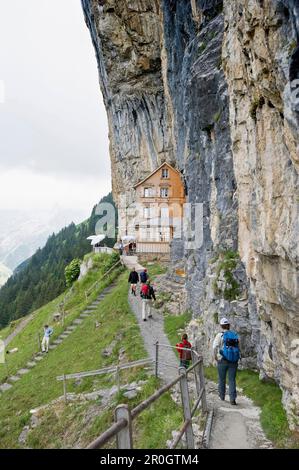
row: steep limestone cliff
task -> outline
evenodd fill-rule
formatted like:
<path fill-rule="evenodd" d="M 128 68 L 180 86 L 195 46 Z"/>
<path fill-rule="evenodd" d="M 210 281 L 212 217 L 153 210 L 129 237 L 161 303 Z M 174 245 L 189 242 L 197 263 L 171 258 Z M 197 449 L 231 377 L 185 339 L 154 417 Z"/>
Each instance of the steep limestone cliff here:
<path fill-rule="evenodd" d="M 186 284 L 188 303 L 193 312 L 192 331 L 201 338 L 206 362 L 211 360 L 210 348 L 220 315 L 228 315 L 241 335 L 247 366 L 259 369 L 262 378 L 274 378 L 283 389 L 283 398 L 291 426 L 298 427 L 299 391 L 298 220 L 299 105 L 295 98 L 299 68 L 299 9 L 295 0 L 179 0 L 81 0 L 97 55 L 101 87 L 108 115 L 114 193 L 118 201 L 124 193 L 129 201 L 134 199 L 133 185 L 165 159 L 184 173 L 189 202 L 203 204 L 203 241 L 201 246 L 191 250 L 183 240 L 173 243 L 172 262 L 184 264 L 187 273 Z"/>
<path fill-rule="evenodd" d="M 251 1 L 239 0 L 225 6 L 225 19 L 226 31 L 223 50 L 224 66 L 229 90 L 230 112 L 230 126 L 235 174 L 237 182 L 239 231 L 238 240 L 238 250 L 245 265 L 248 278 L 257 303 L 261 336 L 260 355 L 258 364 L 264 374 L 277 380 L 284 391 L 284 400 L 295 425 L 299 404 L 299 368 L 298 355 L 299 317 L 298 294 L 299 226 L 298 199 L 299 139 L 298 117 L 291 87 L 298 86 L 293 81 L 299 72 L 295 63 L 298 59 L 297 43 L 299 30 L 297 26 L 299 6 L 295 7 L 295 2 Z"/>

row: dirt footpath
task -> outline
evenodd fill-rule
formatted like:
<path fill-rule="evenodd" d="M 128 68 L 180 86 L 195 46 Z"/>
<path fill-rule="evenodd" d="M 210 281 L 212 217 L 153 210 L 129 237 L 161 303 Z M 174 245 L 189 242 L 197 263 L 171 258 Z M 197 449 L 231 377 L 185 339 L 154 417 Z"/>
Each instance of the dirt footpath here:
<path fill-rule="evenodd" d="M 207 398 L 209 406 L 214 408 L 214 415 L 209 448 L 214 449 L 258 449 L 262 448 L 266 449 L 273 448 L 272 444 L 265 436 L 261 426 L 259 417 L 261 412 L 260 408 L 256 407 L 250 399 L 238 393 L 237 406 L 230 405 L 229 400 L 221 401 L 218 397 L 217 385 L 212 382 L 208 382 L 207 387 Z"/>

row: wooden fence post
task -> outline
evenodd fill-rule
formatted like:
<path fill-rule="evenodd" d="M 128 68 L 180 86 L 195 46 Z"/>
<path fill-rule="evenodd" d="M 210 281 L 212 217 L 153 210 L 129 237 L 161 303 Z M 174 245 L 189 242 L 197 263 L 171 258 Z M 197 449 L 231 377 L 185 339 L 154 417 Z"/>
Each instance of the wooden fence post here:
<path fill-rule="evenodd" d="M 198 373 L 200 388 L 204 389 L 203 390 L 202 399 L 201 403 L 202 405 L 202 410 L 203 412 L 207 412 L 208 406 L 207 408 L 206 391 L 205 383 L 204 370 L 203 359 L 200 348 L 200 343 L 198 339 L 196 341 L 195 348 L 198 355 L 198 359 L 200 357 L 202 358 L 202 362 L 199 364 L 198 369 Z"/>
<path fill-rule="evenodd" d="M 63 384 L 64 400 L 66 404 L 67 402 L 67 395 L 66 380 L 66 376 L 64 373 L 63 378 Z"/>
<path fill-rule="evenodd" d="M 133 449 L 132 428 L 132 423 L 131 414 L 128 405 L 119 405 L 115 410 L 115 420 L 116 422 L 121 419 L 127 419 L 128 424 L 125 428 L 118 432 L 116 442 L 117 449 Z"/>
<path fill-rule="evenodd" d="M 158 368 L 159 352 L 159 343 L 157 340 L 156 345 L 156 349 L 155 366 L 155 377 L 158 378 Z"/>
<path fill-rule="evenodd" d="M 200 383 L 199 369 L 199 365 L 194 368 L 194 375 L 196 388 L 197 394 L 198 397 L 199 395 L 201 390 Z M 198 357 L 193 350 L 191 351 L 192 357 L 192 361 L 194 365 L 198 360 Z"/>
<path fill-rule="evenodd" d="M 185 367 L 179 367 L 181 395 L 184 415 L 184 420 L 186 421 L 190 420 L 190 422 L 186 429 L 185 433 L 187 442 L 187 449 L 195 449 L 194 438 L 191 418 L 191 413 L 190 398 L 189 394 L 187 376 Z"/>

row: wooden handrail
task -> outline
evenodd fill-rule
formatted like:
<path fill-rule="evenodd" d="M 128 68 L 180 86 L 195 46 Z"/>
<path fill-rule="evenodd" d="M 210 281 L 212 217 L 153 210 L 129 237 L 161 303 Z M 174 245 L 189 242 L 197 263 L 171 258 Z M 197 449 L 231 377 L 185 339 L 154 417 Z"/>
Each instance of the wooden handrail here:
<path fill-rule="evenodd" d="M 142 411 L 146 409 L 159 398 L 170 389 L 179 382 L 180 378 L 180 376 L 179 376 L 171 382 L 160 389 L 156 392 L 150 397 L 144 401 L 132 410 L 131 413 L 132 419 L 136 418 Z"/>
<path fill-rule="evenodd" d="M 98 449 L 102 447 L 105 444 L 112 438 L 116 436 L 119 432 L 121 430 L 125 428 L 128 424 L 127 420 L 126 419 L 122 419 L 120 420 L 119 420 L 115 423 L 90 444 L 87 448 L 88 449 Z"/>
<path fill-rule="evenodd" d="M 70 374 L 61 376 L 57 376 L 56 379 L 58 381 L 68 380 L 87 377 L 112 373 L 117 371 L 117 369 L 122 370 L 128 369 L 129 368 L 136 367 L 149 364 L 154 362 L 153 359 L 147 358 L 124 364 L 120 364 L 116 366 L 112 366 L 105 368 L 97 370 L 83 372 Z"/>
<path fill-rule="evenodd" d="M 165 393 L 168 391 L 182 379 L 182 377 L 180 374 L 179 376 L 169 383 L 162 387 L 147 399 L 138 405 L 132 410 L 130 414 L 132 420 L 136 418 L 140 413 L 146 409 L 153 403 L 157 400 Z M 112 438 L 116 436 L 120 431 L 128 426 L 128 421 L 125 419 L 121 419 L 112 425 L 100 436 L 87 447 L 87 449 L 99 449 Z M 183 426 L 180 431 L 178 440 L 176 439 L 174 443 L 178 443 L 188 427 L 192 421 L 192 417 L 197 409 L 202 398 L 204 391 L 203 387 L 200 392 L 196 402 L 191 412 L 191 418 L 184 421 Z M 193 366 L 186 370 L 185 375 L 189 373 L 196 367 L 202 363 L 202 358 L 200 358 Z"/>
<path fill-rule="evenodd" d="M 87 290 L 85 292 L 86 298 L 94 289 L 94 287 L 102 281 L 117 265 L 121 264 L 121 260 L 118 261 L 99 279 Z"/>

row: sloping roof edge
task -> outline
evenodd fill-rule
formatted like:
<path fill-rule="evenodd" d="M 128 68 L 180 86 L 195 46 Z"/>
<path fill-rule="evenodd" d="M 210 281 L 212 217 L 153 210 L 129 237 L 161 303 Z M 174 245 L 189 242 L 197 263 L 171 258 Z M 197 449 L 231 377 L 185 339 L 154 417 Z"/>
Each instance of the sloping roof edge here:
<path fill-rule="evenodd" d="M 137 183 L 137 184 L 133 186 L 135 190 L 138 186 L 142 184 L 148 179 L 161 169 L 164 165 L 166 165 L 170 168 L 175 171 L 181 176 L 181 172 L 172 166 L 167 162 L 163 162 L 162 164 L 146 177 L 141 181 Z"/>

